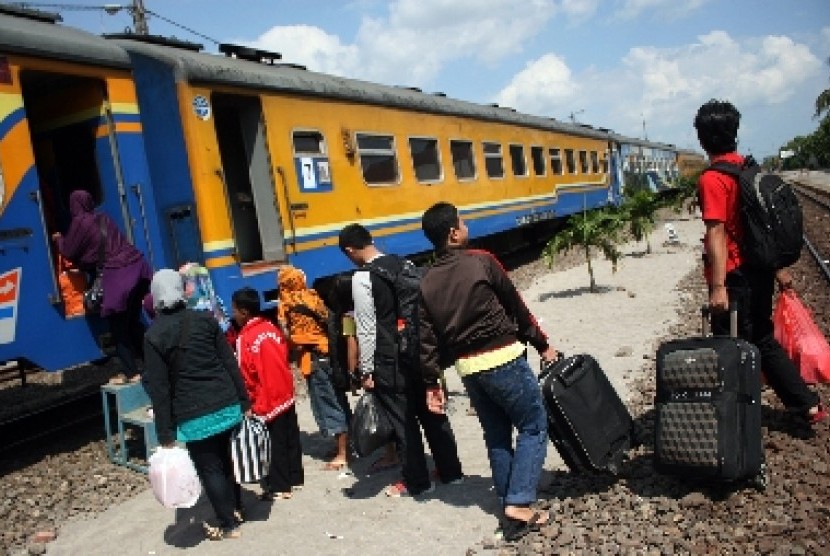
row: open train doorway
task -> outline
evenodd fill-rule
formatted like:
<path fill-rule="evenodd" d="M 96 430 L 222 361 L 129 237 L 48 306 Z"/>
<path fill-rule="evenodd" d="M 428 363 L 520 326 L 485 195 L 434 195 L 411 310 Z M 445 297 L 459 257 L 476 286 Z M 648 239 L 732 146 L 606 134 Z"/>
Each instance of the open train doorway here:
<path fill-rule="evenodd" d="M 217 93 L 212 96 L 215 126 L 222 164 L 226 192 L 238 258 L 241 264 L 263 261 L 280 262 L 285 261 L 285 254 L 282 225 L 280 221 L 261 105 L 258 98 Z"/>
<path fill-rule="evenodd" d="M 47 238 L 56 232 L 66 232 L 71 217 L 68 202 L 70 193 L 77 189 L 84 189 L 90 192 L 98 205 L 106 198 L 100 172 L 97 136 L 100 116 L 104 112 L 105 86 L 100 80 L 63 74 L 35 71 L 23 71 L 21 75 L 21 85 L 39 183 L 40 205 Z"/>

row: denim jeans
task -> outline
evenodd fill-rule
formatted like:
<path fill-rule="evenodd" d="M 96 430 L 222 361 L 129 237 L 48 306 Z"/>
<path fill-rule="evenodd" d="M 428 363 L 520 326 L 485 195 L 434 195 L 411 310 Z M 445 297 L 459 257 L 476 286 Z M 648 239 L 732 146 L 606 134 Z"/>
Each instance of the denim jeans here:
<path fill-rule="evenodd" d="M 504 505 L 524 506 L 536 501 L 537 488 L 547 450 L 547 418 L 538 382 L 524 357 L 520 357 L 496 368 L 462 377 L 462 380 L 482 427 L 496 490 Z M 518 430 L 515 449 L 512 444 L 512 431 L 514 427 Z"/>
<path fill-rule="evenodd" d="M 309 399 L 314 418 L 322 435 L 329 436 L 347 432 L 351 418 L 351 409 L 348 403 L 345 391 L 336 389 L 332 381 L 329 359 L 313 356 L 311 372 L 307 379 Z"/>

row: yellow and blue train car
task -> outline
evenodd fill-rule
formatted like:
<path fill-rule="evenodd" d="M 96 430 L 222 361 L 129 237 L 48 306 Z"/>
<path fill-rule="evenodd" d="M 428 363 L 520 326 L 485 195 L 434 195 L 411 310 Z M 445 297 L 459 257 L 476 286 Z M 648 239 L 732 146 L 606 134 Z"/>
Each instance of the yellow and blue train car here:
<path fill-rule="evenodd" d="M 406 88 L 385 86 L 316 73 L 292 65 L 278 63 L 266 53 L 227 46 L 228 56 L 209 55 L 192 48 L 159 44 L 141 37 L 123 36 L 116 43 L 130 54 L 139 99 L 158 214 L 166 219 L 165 258 L 171 261 L 201 260 L 211 271 L 217 288 L 224 297 L 243 284 L 267 293 L 275 289 L 278 265 L 289 262 L 305 270 L 309 280 L 346 270 L 350 264 L 337 248 L 337 234 L 344 225 L 357 221 L 369 227 L 382 250 L 406 255 L 430 248 L 420 230 L 420 216 L 434 201 L 450 201 L 460 207 L 473 237 L 481 237 L 608 203 L 614 197 L 612 149 L 606 132 L 522 114 L 503 107 L 478 105 Z"/>
<path fill-rule="evenodd" d="M 0 13 L 0 361 L 25 360 L 45 369 L 59 369 L 101 357 L 99 334 L 104 331 L 99 318 L 66 316 L 58 286 L 56 258 L 50 235 L 65 230 L 69 220 L 67 201 L 70 191 L 81 188 L 91 191 L 103 210 L 115 219 L 129 239 L 153 260 L 153 246 L 159 243 L 155 213 L 147 208 L 154 206 L 141 129 L 141 122 L 127 54 L 115 45 L 99 37 L 57 25 L 47 15 L 31 19 Z"/>
<path fill-rule="evenodd" d="M 474 238 L 485 237 L 619 201 L 623 179 L 621 138 L 608 131 L 522 114 L 508 108 L 470 103 L 403 87 L 391 87 L 311 72 L 279 61 L 272 54 L 226 45 L 225 56 L 200 53 L 198 45 L 149 37 L 127 36 L 99 37 L 58 25 L 47 16 L 21 17 L 0 6 L 0 361 L 25 360 L 50 371 L 100 358 L 103 323 L 93 316 L 67 317 L 57 285 L 57 260 L 49 238 L 68 226 L 67 198 L 72 190 L 85 187 L 156 269 L 197 261 L 209 268 L 218 294 L 227 301 L 234 290 L 251 285 L 267 300 L 275 298 L 279 265 L 290 263 L 303 269 L 311 281 L 349 269 L 349 262 L 337 249 L 337 234 L 344 225 L 359 221 L 371 229 L 382 251 L 409 255 L 430 249 L 420 230 L 420 214 L 436 201 L 451 201 L 460 208 Z"/>

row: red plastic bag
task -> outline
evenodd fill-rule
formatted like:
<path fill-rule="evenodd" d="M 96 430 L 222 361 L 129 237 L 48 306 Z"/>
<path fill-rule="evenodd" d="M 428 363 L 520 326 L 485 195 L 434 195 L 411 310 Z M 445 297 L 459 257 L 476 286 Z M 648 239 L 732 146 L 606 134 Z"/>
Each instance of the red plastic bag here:
<path fill-rule="evenodd" d="M 802 377 L 808 384 L 823 383 L 830 383 L 830 345 L 814 321 L 811 312 L 801 301 L 793 290 L 785 290 L 779 297 L 773 315 L 774 330 L 776 338 L 799 369 Z"/>

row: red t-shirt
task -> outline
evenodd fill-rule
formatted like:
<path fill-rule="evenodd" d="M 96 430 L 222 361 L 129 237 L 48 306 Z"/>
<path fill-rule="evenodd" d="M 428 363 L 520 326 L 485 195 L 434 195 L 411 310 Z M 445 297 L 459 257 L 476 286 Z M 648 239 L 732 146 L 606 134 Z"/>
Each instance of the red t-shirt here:
<path fill-rule="evenodd" d="M 698 183 L 698 187 L 702 209 L 702 216 L 704 221 L 724 222 L 725 227 L 727 246 L 727 256 L 726 269 L 727 273 L 740 266 L 742 262 L 739 245 L 743 233 L 738 206 L 739 200 L 739 191 L 736 179 L 728 175 L 714 171 L 702 173 Z M 735 152 L 711 157 L 710 163 L 723 162 L 740 165 L 744 163 L 744 158 Z M 711 282 L 711 268 L 706 264 L 704 271 L 707 282 Z"/>

